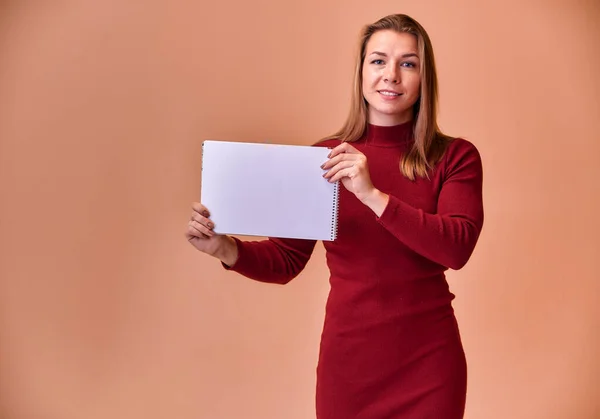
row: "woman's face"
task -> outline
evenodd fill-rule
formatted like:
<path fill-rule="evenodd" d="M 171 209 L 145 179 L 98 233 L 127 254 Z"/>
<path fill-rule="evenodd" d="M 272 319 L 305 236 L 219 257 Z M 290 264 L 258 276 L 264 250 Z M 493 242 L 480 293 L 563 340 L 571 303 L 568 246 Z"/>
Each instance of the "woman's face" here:
<path fill-rule="evenodd" d="M 362 71 L 362 87 L 363 95 L 368 104 L 368 111 L 369 123 L 376 125 L 390 126 L 407 122 L 413 118 L 413 106 L 419 98 L 421 81 L 420 72 L 420 59 L 418 55 L 417 40 L 415 36 L 407 33 L 400 33 L 390 30 L 382 30 L 373 34 L 366 45 L 365 58 Z"/>

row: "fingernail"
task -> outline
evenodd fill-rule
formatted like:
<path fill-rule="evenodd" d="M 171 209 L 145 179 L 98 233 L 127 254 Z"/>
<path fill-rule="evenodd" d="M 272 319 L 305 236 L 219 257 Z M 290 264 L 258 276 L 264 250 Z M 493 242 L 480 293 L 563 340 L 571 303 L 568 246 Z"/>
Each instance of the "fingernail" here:
<path fill-rule="evenodd" d="M 207 210 L 204 210 L 202 214 L 205 216 L 208 216 L 209 215 Z"/>
<path fill-rule="evenodd" d="M 213 227 L 213 223 L 210 222 L 207 224 L 208 228 L 212 229 Z"/>

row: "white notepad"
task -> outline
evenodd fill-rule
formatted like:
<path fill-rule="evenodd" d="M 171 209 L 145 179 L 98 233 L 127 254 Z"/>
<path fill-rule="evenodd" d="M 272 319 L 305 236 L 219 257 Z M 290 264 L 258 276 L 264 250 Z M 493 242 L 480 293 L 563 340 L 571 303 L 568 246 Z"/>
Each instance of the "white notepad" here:
<path fill-rule="evenodd" d="M 331 183 L 323 177 L 324 171 L 320 166 L 327 161 L 330 149 L 323 147 L 233 142 L 207 140 L 203 142 L 202 164 L 201 203 L 209 209 L 215 226 L 214 231 L 221 234 L 307 239 L 334 241 L 337 234 L 339 183 Z"/>

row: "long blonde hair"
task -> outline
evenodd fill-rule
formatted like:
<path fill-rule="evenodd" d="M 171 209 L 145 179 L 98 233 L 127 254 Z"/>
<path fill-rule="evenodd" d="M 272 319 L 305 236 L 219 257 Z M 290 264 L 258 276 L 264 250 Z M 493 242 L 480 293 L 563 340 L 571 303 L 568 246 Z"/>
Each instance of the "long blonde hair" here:
<path fill-rule="evenodd" d="M 400 164 L 400 169 L 404 176 L 412 180 L 418 177 L 428 177 L 428 172 L 442 157 L 451 138 L 442 133 L 437 124 L 437 114 L 438 82 L 432 44 L 426 31 L 415 19 L 403 14 L 394 14 L 382 18 L 375 22 L 364 27 L 359 38 L 359 47 L 356 57 L 352 95 L 349 114 L 344 124 L 340 130 L 322 140 L 333 139 L 349 142 L 353 142 L 361 138 L 366 132 L 368 121 L 368 105 L 362 93 L 362 70 L 366 52 L 366 45 L 374 33 L 381 30 L 393 30 L 400 33 L 408 33 L 416 36 L 419 56 L 421 64 L 420 68 L 421 84 L 420 96 L 413 108 L 413 119 L 414 144 L 411 150 L 405 154 Z"/>

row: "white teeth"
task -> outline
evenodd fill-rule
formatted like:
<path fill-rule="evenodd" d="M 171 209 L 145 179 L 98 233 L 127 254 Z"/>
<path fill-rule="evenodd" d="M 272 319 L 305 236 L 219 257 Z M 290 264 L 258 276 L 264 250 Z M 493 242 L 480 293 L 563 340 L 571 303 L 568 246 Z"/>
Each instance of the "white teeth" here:
<path fill-rule="evenodd" d="M 399 94 L 397 93 L 382 91 L 380 93 L 387 96 L 399 96 Z"/>

